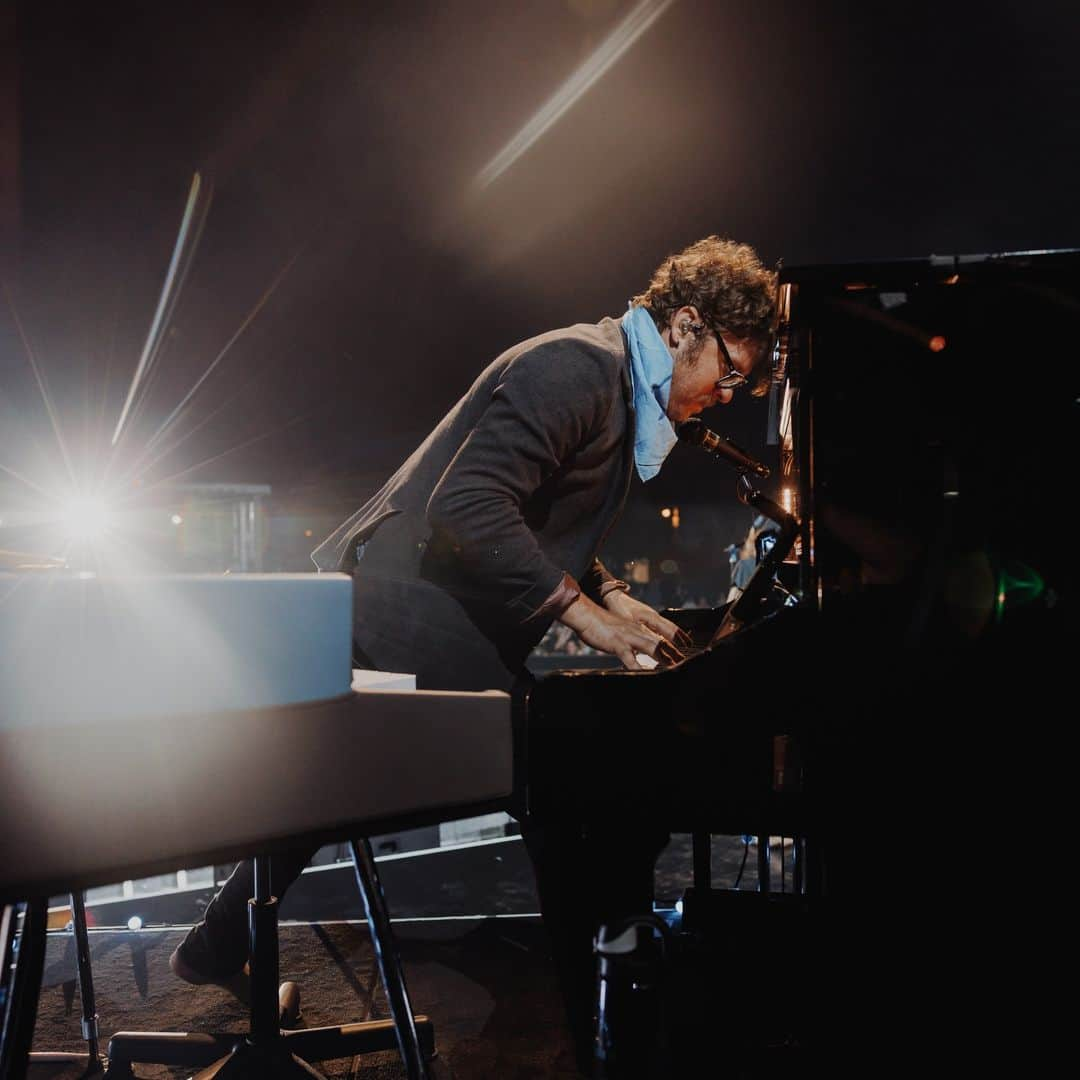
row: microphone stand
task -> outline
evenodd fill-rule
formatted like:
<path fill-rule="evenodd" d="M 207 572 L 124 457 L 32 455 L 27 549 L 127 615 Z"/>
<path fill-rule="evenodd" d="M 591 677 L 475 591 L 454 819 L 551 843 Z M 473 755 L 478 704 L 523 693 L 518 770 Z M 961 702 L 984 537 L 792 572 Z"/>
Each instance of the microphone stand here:
<path fill-rule="evenodd" d="M 749 469 L 740 468 L 736 491 L 738 499 L 778 525 L 780 529 L 776 542 L 762 559 L 742 595 L 730 605 L 712 639 L 713 643 L 729 636 L 744 627 L 758 615 L 761 603 L 773 589 L 776 572 L 790 552 L 800 531 L 800 524 L 795 517 L 755 488 L 748 475 Z"/>

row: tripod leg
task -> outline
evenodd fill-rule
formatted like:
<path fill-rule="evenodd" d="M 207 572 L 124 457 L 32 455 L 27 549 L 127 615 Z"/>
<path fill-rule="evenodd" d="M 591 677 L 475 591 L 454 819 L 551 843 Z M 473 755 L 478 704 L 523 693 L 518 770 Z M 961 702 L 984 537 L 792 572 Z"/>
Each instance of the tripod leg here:
<path fill-rule="evenodd" d="M 376 954 L 408 1080 L 426 1080 L 428 1073 L 421 1047 L 400 961 L 393 939 L 388 910 L 378 877 L 370 844 L 366 838 L 349 843 L 356 874 Z"/>
<path fill-rule="evenodd" d="M 77 967 L 82 1005 L 82 1015 L 81 1022 L 83 1038 L 88 1044 L 89 1063 L 92 1068 L 100 1062 L 98 1017 L 96 1009 L 84 899 L 82 891 L 75 891 L 70 894 L 77 959 Z"/>

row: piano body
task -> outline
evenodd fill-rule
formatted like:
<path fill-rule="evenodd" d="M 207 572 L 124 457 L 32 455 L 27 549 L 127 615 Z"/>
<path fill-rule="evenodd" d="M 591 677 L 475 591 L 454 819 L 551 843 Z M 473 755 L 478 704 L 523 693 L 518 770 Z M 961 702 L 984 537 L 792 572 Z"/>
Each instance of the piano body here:
<path fill-rule="evenodd" d="M 743 984 L 745 1000 L 773 1001 L 780 987 L 797 988 L 791 1009 L 802 1037 L 858 1075 L 882 1075 L 885 1056 L 924 1064 L 935 1046 L 932 1070 L 1031 1065 L 1027 1057 L 1053 1058 L 1039 1036 L 1059 1011 L 1035 958 L 1052 952 L 1067 922 L 1057 919 L 1046 888 L 1055 824 L 1068 820 L 1067 789 L 1053 768 L 1075 698 L 1070 672 L 1076 649 L 1076 545 L 1066 521 L 1075 495 L 1080 386 L 1075 329 L 1080 311 L 1080 251 L 915 259 L 873 264 L 792 268 L 781 272 L 781 322 L 773 362 L 767 495 L 796 516 L 800 532 L 783 562 L 765 567 L 764 600 L 733 635 L 715 639 L 726 610 L 667 612 L 695 634 L 697 650 L 682 663 L 650 672 L 580 671 L 548 674 L 521 690 L 516 711 L 519 792 L 525 816 L 663 821 L 678 831 L 804 836 L 806 921 L 770 923 L 740 905 L 715 904 L 716 963 L 701 982 L 712 994 L 726 964 L 765 974 Z M 1018 889 L 999 879 L 1008 855 L 1023 852 Z M 718 1011 L 739 1025 L 746 1019 L 730 998 Z"/>
<path fill-rule="evenodd" d="M 1080 384 L 1073 330 L 1080 307 L 1080 251 L 946 257 L 787 269 L 781 272 L 781 319 L 774 357 L 769 439 L 773 476 L 757 485 L 798 520 L 799 532 L 783 561 L 758 568 L 775 585 L 732 636 L 713 638 L 727 610 L 666 612 L 695 634 L 695 654 L 674 667 L 647 672 L 607 670 L 550 673 L 522 690 L 517 715 L 522 813 L 538 815 L 578 812 L 624 799 L 629 813 L 665 813 L 684 828 L 751 819 L 760 808 L 790 818 L 795 797 L 804 812 L 830 797 L 826 777 L 852 725 L 875 728 L 860 735 L 861 753 L 898 767 L 921 731 L 945 753 L 972 751 L 937 713 L 1000 720 L 1026 690 L 1059 682 L 1061 647 L 1075 640 L 1076 556 L 1063 524 L 1074 491 Z M 773 737 L 797 735 L 822 770 L 813 780 L 803 755 L 796 775 L 774 776 Z M 895 742 L 878 746 L 885 721 Z M 908 739 L 891 722 L 900 713 Z"/>

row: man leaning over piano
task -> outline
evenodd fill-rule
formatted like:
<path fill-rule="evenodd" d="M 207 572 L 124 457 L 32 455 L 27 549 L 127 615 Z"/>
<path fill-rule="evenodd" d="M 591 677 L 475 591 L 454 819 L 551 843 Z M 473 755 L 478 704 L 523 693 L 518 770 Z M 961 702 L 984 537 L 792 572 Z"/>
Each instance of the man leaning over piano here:
<path fill-rule="evenodd" d="M 644 482 L 656 475 L 676 440 L 674 425 L 714 404 L 727 404 L 752 375 L 774 327 L 776 280 L 750 247 L 711 236 L 664 260 L 622 317 L 555 330 L 515 345 L 495 359 L 383 488 L 317 548 L 312 557 L 320 570 L 351 572 L 354 580 L 354 665 L 415 674 L 418 689 L 509 689 L 550 624 L 558 619 L 595 650 L 616 656 L 628 669 L 642 666 L 642 656 L 664 663 L 680 660 L 680 629 L 628 593 L 596 557 L 623 506 L 635 471 Z M 650 899 L 652 866 L 668 836 L 552 836 L 526 828 L 525 836 L 536 871 L 544 920 L 551 937 L 580 1058 L 588 1061 L 592 1001 L 591 939 L 599 922 L 628 915 Z M 240 865 L 170 960 L 174 973 L 191 982 L 226 982 L 242 971 L 246 958 L 246 904 L 252 892 L 251 864 Z M 273 860 L 273 890 L 279 897 L 314 853 L 308 848 Z"/>

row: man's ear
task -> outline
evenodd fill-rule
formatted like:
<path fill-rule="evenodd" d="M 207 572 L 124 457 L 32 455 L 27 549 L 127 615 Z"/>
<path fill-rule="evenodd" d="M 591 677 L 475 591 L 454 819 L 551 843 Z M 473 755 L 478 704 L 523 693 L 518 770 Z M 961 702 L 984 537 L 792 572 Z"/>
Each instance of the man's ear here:
<path fill-rule="evenodd" d="M 699 311 L 692 305 L 686 305 L 676 310 L 671 317 L 668 328 L 669 341 L 673 347 L 677 347 L 681 339 L 690 332 L 690 325 L 701 322 Z"/>

